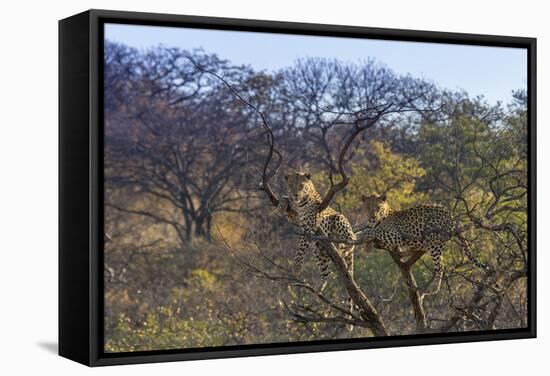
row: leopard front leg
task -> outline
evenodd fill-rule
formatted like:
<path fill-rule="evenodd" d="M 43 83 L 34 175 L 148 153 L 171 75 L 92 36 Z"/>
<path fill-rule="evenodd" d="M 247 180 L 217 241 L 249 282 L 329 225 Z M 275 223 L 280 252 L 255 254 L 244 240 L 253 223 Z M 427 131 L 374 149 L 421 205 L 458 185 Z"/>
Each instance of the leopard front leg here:
<path fill-rule="evenodd" d="M 354 246 L 352 245 L 347 245 L 341 244 L 339 248 L 340 253 L 344 259 L 346 263 L 347 269 L 353 279 L 354 271 Z"/>
<path fill-rule="evenodd" d="M 309 245 L 309 242 L 304 235 L 300 239 L 299 246 L 294 259 L 292 266 L 292 272 L 294 275 L 298 275 L 300 273 L 302 266 L 305 254 L 306 251 Z"/>
<path fill-rule="evenodd" d="M 330 259 L 326 252 L 323 248 L 323 246 L 320 241 L 316 241 L 315 244 L 314 254 L 320 275 L 320 280 L 318 285 L 315 291 L 322 292 L 326 286 L 328 278 L 330 274 L 329 263 L 330 265 Z"/>
<path fill-rule="evenodd" d="M 346 263 L 347 269 L 352 279 L 354 275 L 354 245 L 348 245 L 340 244 L 340 251 Z M 353 313 L 355 305 L 351 297 L 348 297 L 347 302 L 347 307 L 350 313 Z M 349 326 L 347 330 L 351 331 L 353 330 L 353 326 Z"/>

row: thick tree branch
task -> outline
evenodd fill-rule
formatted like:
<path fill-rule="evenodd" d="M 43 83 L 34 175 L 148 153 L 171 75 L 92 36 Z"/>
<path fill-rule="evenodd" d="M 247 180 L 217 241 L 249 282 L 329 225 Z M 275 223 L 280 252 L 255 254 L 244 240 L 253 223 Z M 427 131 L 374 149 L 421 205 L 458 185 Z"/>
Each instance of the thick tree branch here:
<path fill-rule="evenodd" d="M 393 104 L 394 103 L 390 103 L 381 108 L 375 108 L 371 109 L 376 114 L 365 116 L 361 115 L 362 111 L 357 113 L 357 119 L 353 122 L 354 128 L 347 138 L 339 153 L 338 160 L 338 171 L 342 179 L 337 183 L 333 185 L 331 179 L 331 186 L 329 190 L 323 198 L 318 209 L 320 213 L 327 208 L 336 194 L 342 190 L 349 184 L 350 178 L 345 168 L 345 158 L 348 150 L 355 139 L 358 135 L 367 129 L 372 128 L 383 115 L 386 114 Z"/>
<path fill-rule="evenodd" d="M 339 276 L 340 276 L 344 283 L 346 290 L 353 301 L 359 308 L 360 314 L 368 323 L 369 328 L 373 331 L 374 335 L 379 336 L 387 336 L 390 334 L 381 316 L 364 292 L 360 289 L 349 272 L 346 263 L 332 242 L 322 241 L 324 243 L 325 249 L 336 268 Z M 321 236 L 327 237 L 327 234 L 319 227 L 316 232 L 316 233 Z"/>

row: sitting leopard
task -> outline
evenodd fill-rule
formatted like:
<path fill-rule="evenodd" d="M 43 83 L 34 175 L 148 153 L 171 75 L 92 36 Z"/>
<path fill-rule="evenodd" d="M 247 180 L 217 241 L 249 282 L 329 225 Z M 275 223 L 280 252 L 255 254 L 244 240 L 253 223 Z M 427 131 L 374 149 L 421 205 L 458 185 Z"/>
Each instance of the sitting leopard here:
<path fill-rule="evenodd" d="M 322 201 L 311 180 L 310 173 L 295 172 L 285 176 L 287 186 L 288 196 L 281 199 L 279 205 L 279 210 L 286 214 L 289 221 L 300 226 L 304 233 L 314 233 L 318 226 L 324 231 L 329 238 L 351 240 L 357 240 L 349 222 L 345 216 L 329 207 L 319 213 L 318 209 Z M 322 291 L 326 285 L 327 278 L 330 273 L 329 267 L 330 259 L 320 241 L 315 241 L 313 251 L 321 277 L 317 290 Z M 303 235 L 300 239 L 298 250 L 295 257 L 292 269 L 295 274 L 300 271 L 306 251 L 311 242 Z M 354 245 L 344 244 L 335 244 L 346 263 L 349 273 L 353 276 Z"/>
<path fill-rule="evenodd" d="M 442 256 L 443 245 L 455 235 L 458 239 L 465 254 L 476 266 L 488 272 L 488 267 L 477 260 L 473 255 L 467 241 L 458 229 L 449 210 L 442 205 L 434 203 L 418 205 L 401 211 L 393 211 L 389 206 L 385 196 L 361 196 L 368 219 L 366 228 L 358 233 L 359 237 L 367 240 L 367 248 L 373 247 L 406 254 L 410 252 L 418 252 L 429 251 L 434 264 L 434 273 L 437 285 L 434 291 L 428 294 L 435 294 L 440 290 L 443 271 Z"/>

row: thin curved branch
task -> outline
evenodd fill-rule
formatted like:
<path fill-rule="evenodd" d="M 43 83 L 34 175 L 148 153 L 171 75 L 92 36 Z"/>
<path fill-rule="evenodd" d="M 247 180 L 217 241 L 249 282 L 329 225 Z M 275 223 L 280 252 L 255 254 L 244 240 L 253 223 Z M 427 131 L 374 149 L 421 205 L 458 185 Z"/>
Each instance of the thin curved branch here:
<path fill-rule="evenodd" d="M 195 67 L 195 68 L 204 73 L 210 74 L 219 80 L 230 90 L 241 103 L 250 108 L 260 117 L 263 127 L 266 132 L 269 146 L 269 150 L 263 165 L 262 180 L 260 187 L 267 195 L 274 206 L 278 206 L 279 200 L 272 190 L 269 184 L 270 177 L 274 175 L 280 164 L 279 162 L 275 170 L 272 175 L 268 175 L 268 169 L 274 153 L 275 153 L 280 157 L 280 161 L 282 160 L 281 154 L 275 150 L 274 143 L 274 135 L 263 113 L 255 106 L 248 101 L 225 79 L 216 73 L 203 67 L 195 61 L 192 57 L 185 55 L 185 56 Z"/>
<path fill-rule="evenodd" d="M 364 131 L 374 126 L 381 117 L 386 114 L 393 105 L 393 103 L 390 103 L 380 109 L 378 108 L 374 108 L 375 116 L 361 116 L 366 111 L 360 111 L 356 113 L 357 118 L 354 122 L 354 129 L 346 140 L 338 156 L 338 171 L 341 177 L 340 182 L 333 184 L 331 179 L 331 187 L 322 200 L 318 208 L 319 212 L 321 212 L 327 208 L 336 194 L 342 190 L 349 184 L 350 178 L 345 168 L 345 157 L 349 148 L 357 136 Z"/>

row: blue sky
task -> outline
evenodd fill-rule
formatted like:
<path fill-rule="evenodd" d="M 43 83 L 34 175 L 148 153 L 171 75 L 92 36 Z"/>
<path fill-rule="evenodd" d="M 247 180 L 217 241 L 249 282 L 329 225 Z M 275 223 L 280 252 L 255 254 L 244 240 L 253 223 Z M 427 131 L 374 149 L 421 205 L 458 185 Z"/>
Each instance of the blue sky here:
<path fill-rule="evenodd" d="M 236 64 L 248 64 L 257 69 L 272 71 L 292 65 L 297 58 L 318 57 L 336 58 L 343 61 L 358 62 L 373 58 L 385 64 L 397 73 L 404 74 L 409 73 L 416 77 L 422 77 L 433 81 L 442 87 L 454 90 L 465 89 L 471 96 L 482 95 L 492 104 L 499 100 L 506 102 L 510 101 L 512 90 L 527 88 L 527 49 L 392 41 L 316 36 L 308 36 L 181 28 L 133 25 L 107 24 L 105 28 L 105 38 L 141 49 L 162 45 L 187 49 L 202 48 Z"/>

